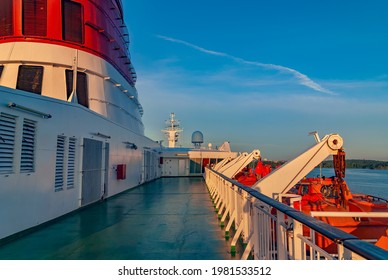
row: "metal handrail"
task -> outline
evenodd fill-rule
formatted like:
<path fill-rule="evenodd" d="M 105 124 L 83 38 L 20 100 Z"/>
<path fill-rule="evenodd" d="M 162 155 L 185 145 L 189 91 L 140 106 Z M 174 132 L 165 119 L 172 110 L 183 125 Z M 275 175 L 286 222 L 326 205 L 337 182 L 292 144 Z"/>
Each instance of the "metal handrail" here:
<path fill-rule="evenodd" d="M 234 186 L 238 187 L 238 189 L 245 192 L 256 199 L 267 204 L 290 217 L 331 240 L 337 244 L 340 244 L 347 249 L 366 259 L 381 260 L 388 260 L 388 251 L 385 250 L 367 242 L 363 241 L 351 234 L 345 232 L 320 220 L 314 218 L 289 206 L 282 203 L 267 196 L 228 177 L 208 167 L 206 169 L 207 172 L 212 172 Z"/>

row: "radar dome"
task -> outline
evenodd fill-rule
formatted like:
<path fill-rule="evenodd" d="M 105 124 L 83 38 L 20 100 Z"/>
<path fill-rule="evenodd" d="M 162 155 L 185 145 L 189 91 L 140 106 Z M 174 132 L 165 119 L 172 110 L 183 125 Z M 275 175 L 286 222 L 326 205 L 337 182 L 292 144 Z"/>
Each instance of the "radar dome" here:
<path fill-rule="evenodd" d="M 192 143 L 193 143 L 195 147 L 200 147 L 203 142 L 204 142 L 203 137 L 203 136 L 202 132 L 198 131 L 194 131 L 196 132 L 193 132 L 192 137 Z"/>

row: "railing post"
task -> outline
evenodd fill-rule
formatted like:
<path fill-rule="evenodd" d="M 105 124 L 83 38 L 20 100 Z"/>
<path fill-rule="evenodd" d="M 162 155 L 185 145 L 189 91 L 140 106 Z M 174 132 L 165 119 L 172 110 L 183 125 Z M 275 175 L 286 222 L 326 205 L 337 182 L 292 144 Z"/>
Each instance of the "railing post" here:
<path fill-rule="evenodd" d="M 231 215 L 231 211 L 230 194 L 233 187 L 233 186 L 231 183 L 225 186 L 225 197 L 224 195 L 225 203 L 225 210 L 221 218 L 220 225 L 222 229 L 225 225 L 225 221 L 228 215 Z"/>
<path fill-rule="evenodd" d="M 277 259 L 280 260 L 286 260 L 287 258 L 287 247 L 286 238 L 287 232 L 283 225 L 285 224 L 285 220 L 284 215 L 285 214 L 278 210 L 276 211 L 277 213 L 276 232 L 277 252 Z"/>
<path fill-rule="evenodd" d="M 254 202 L 252 221 L 253 219 L 253 234 L 252 238 L 253 248 L 253 255 L 255 260 L 259 259 L 258 258 L 258 255 L 260 251 L 259 238 L 260 233 L 259 218 L 259 211 Z"/>
<path fill-rule="evenodd" d="M 243 193 L 238 187 L 235 192 L 235 203 L 236 209 L 235 207 L 236 213 L 235 220 L 236 232 L 233 238 L 231 245 L 231 254 L 235 256 L 236 250 L 236 246 L 237 242 L 241 235 L 245 236 L 244 237 L 244 242 L 246 242 L 246 232 L 244 232 L 246 220 L 246 210 L 245 212 L 247 201 L 245 198 L 246 195 L 244 191 Z"/>
<path fill-rule="evenodd" d="M 294 243 L 293 250 L 293 256 L 295 260 L 301 260 L 305 259 L 305 251 L 304 247 L 305 247 L 303 240 L 298 235 L 303 236 L 303 224 L 300 222 L 294 219 L 293 220 L 293 245 Z"/>
<path fill-rule="evenodd" d="M 251 220 L 251 208 L 252 206 L 250 200 L 250 195 L 246 193 L 243 193 L 242 196 L 242 206 L 243 214 L 242 212 L 243 228 L 242 232 L 243 242 L 245 246 L 248 242 L 248 240 L 250 233 L 250 229 L 249 224 Z"/>
<path fill-rule="evenodd" d="M 337 247 L 338 249 L 338 260 L 352 260 L 352 252 L 344 247 L 342 243 L 339 243 Z"/>

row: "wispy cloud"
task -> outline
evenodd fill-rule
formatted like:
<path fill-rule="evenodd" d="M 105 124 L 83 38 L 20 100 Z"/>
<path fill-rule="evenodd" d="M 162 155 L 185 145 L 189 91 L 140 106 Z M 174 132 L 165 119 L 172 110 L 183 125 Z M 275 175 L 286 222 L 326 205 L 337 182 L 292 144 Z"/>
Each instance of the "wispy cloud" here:
<path fill-rule="evenodd" d="M 169 37 L 161 35 L 157 35 L 158 38 L 175 43 L 181 44 L 201 52 L 204 53 L 215 56 L 224 57 L 232 60 L 238 63 L 249 65 L 253 65 L 265 69 L 276 70 L 280 72 L 290 74 L 296 78 L 299 84 L 303 85 L 312 89 L 319 92 L 331 95 L 336 95 L 334 92 L 321 86 L 306 75 L 301 73 L 294 69 L 279 65 L 273 64 L 268 64 L 255 61 L 251 61 L 231 55 L 226 53 L 210 50 L 204 48 L 182 40 Z"/>

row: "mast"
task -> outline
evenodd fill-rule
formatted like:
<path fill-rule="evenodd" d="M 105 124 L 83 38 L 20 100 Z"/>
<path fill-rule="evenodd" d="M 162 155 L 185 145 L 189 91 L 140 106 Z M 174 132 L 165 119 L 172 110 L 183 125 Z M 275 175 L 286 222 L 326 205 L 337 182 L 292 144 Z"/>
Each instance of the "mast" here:
<path fill-rule="evenodd" d="M 173 113 L 170 114 L 170 119 L 166 121 L 166 128 L 163 130 L 161 131 L 164 132 L 166 134 L 168 141 L 168 147 L 170 148 L 174 148 L 176 143 L 178 142 L 179 134 L 184 130 L 180 128 L 180 123 L 175 118 L 175 114 Z"/>

